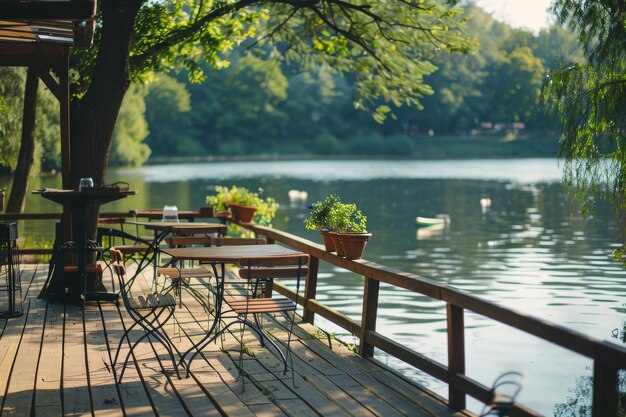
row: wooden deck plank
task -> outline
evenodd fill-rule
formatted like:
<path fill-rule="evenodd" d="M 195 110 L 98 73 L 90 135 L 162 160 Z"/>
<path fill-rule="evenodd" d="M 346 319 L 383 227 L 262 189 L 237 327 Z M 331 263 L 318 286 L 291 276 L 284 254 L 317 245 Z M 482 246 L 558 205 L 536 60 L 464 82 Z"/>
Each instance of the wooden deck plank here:
<path fill-rule="evenodd" d="M 8 320 L 7 326 L 0 341 L 0 388 L 0 406 L 4 407 L 4 404 L 10 381 L 11 374 L 15 365 L 15 360 L 22 338 L 30 311 L 30 302 L 26 302 L 24 306 L 24 314 L 20 317 Z"/>
<path fill-rule="evenodd" d="M 147 394 L 143 384 L 133 367 L 127 369 L 122 383 L 118 385 L 120 393 L 120 400 L 127 416 L 140 417 L 147 417 L 155 415 L 150 399 Z M 108 344 L 110 350 L 109 355 L 109 367 L 115 355 L 118 343 L 124 331 L 117 306 L 112 304 L 101 304 L 104 328 L 107 334 Z M 111 371 L 114 373 L 114 378 L 119 373 Z"/>
<path fill-rule="evenodd" d="M 21 275 L 20 279 L 22 286 L 22 296 L 24 301 L 30 298 L 36 298 L 38 295 L 47 277 L 47 269 L 40 265 L 27 264 L 20 266 Z"/>
<path fill-rule="evenodd" d="M 372 361 L 364 359 L 352 352 L 343 344 L 336 341 L 333 345 L 332 351 L 322 342 L 313 338 L 303 338 L 299 340 L 310 349 L 340 367 L 339 362 L 343 362 L 342 368 L 346 366 L 353 371 L 348 374 L 358 374 L 360 382 L 371 392 L 384 399 L 394 399 L 389 402 L 393 405 L 402 405 L 403 409 L 410 408 L 411 403 L 415 410 L 420 410 L 427 415 L 434 415 L 453 416 L 459 414 L 451 410 L 444 404 L 436 399 L 416 384 L 395 375 L 388 370 Z M 300 326 L 300 331 L 311 333 L 317 331 L 315 326 L 305 324 Z"/>
<path fill-rule="evenodd" d="M 90 303 L 85 306 L 84 313 L 84 328 L 86 344 L 85 349 L 90 375 L 90 383 L 94 412 L 94 416 L 118 415 L 122 414 L 122 404 L 120 400 L 113 373 L 110 370 L 110 365 L 109 351 L 104 334 L 103 322 L 101 316 L 99 303 Z"/>
<path fill-rule="evenodd" d="M 14 365 L 9 379 L 3 406 L 3 414 L 12 415 L 29 415 L 34 394 L 35 379 L 37 370 L 37 364 L 40 352 L 45 316 L 45 303 L 38 300 L 30 300 L 30 305 L 28 317 L 26 321 L 25 330 L 21 339 L 14 361 Z"/>
<path fill-rule="evenodd" d="M 193 364 L 191 375 L 193 379 L 198 385 L 217 405 L 221 410 L 229 416 L 244 417 L 248 417 L 254 415 L 245 404 L 241 403 L 236 395 L 231 388 L 231 384 L 235 384 L 235 377 L 231 374 L 211 365 L 217 363 L 206 360 L 206 355 L 212 355 L 215 351 L 211 352 L 205 351 L 205 355 L 198 355 Z M 207 323 L 205 311 L 192 311 L 201 317 L 194 316 L 187 306 L 189 301 L 189 296 L 183 296 L 183 308 L 177 312 L 177 318 L 181 326 L 181 338 L 180 345 L 183 351 L 192 346 L 193 341 L 197 341 L 205 334 Z M 212 349 L 216 345 L 211 345 L 208 349 Z"/>
<path fill-rule="evenodd" d="M 327 402 L 333 403 L 326 408 L 334 408 L 339 415 L 344 413 L 356 415 L 369 416 L 375 415 L 365 408 L 345 392 L 335 387 L 330 377 L 322 372 L 319 372 L 317 367 L 318 363 L 311 364 L 313 358 L 306 354 L 304 360 L 297 355 L 294 355 L 294 366 L 298 375 L 297 383 L 304 383 L 304 386 L 298 386 L 294 389 L 305 402 L 310 401 L 310 396 L 319 402 L 320 398 L 317 394 L 320 392 Z M 279 361 L 272 350 L 261 348 L 259 342 L 256 340 L 256 346 L 253 351 L 257 355 L 265 359 L 260 362 L 265 363 L 269 372 L 276 372 L 282 376 L 282 362 Z M 279 334 L 279 329 L 273 326 L 270 330 L 278 339 L 279 343 L 287 340 L 286 334 Z M 291 385 L 289 374 L 283 378 L 285 385 Z M 329 372 L 325 365 L 320 364 L 320 368 L 329 373 L 334 374 L 338 372 Z M 271 323 L 266 320 L 268 326 Z M 248 342 L 251 347 L 252 343 Z"/>
<path fill-rule="evenodd" d="M 137 347 L 120 385 L 114 381 L 120 367 L 114 373 L 107 371 L 124 328 L 132 323 L 125 309 L 110 303 L 89 303 L 83 313 L 78 306 L 68 305 L 65 324 L 63 306 L 34 300 L 30 308 L 30 300 L 38 294 L 47 273 L 46 266 L 26 266 L 23 281 L 27 298 L 25 316 L 16 319 L 0 321 L 0 348 L 0 397 L 7 407 L 5 415 L 29 415 L 30 404 L 35 407 L 32 415 L 47 417 L 61 415 L 63 401 L 65 415 L 90 415 L 93 407 L 94 415 L 161 416 L 191 416 L 198 417 L 307 416 L 423 417 L 468 415 L 453 412 L 416 384 L 372 360 L 363 359 L 336 342 L 331 350 L 316 327 L 305 324 L 295 326 L 291 349 L 294 356 L 295 387 L 291 379 L 291 369 L 283 376 L 283 365 L 273 348 L 262 347 L 256 335 L 248 329 L 243 335 L 246 352 L 244 356 L 245 391 L 238 370 L 240 332 L 237 324 L 225 333 L 224 341 L 210 344 L 194 361 L 190 379 L 179 379 L 171 373 L 172 365 L 162 345 L 145 340 Z M 206 307 L 207 288 L 200 279 L 192 283 L 194 293 L 183 291 L 180 307 L 165 329 L 180 350 L 184 351 L 203 336 L 210 323 Z M 279 313 L 263 319 L 263 326 L 282 350 L 286 346 L 288 321 Z M 152 284 L 147 272 L 137 280 L 137 290 L 150 292 Z M 141 337 L 143 330 L 132 331 L 131 341 Z M 122 362 L 130 346 L 122 348 Z M 26 359 L 40 355 L 40 363 Z"/>
<path fill-rule="evenodd" d="M 59 304 L 48 303 L 47 307 L 46 320 L 40 360 L 37 374 L 36 387 L 35 412 L 37 416 L 46 417 L 56 417 L 62 414 L 61 400 L 62 346 L 63 336 L 64 306 Z"/>
<path fill-rule="evenodd" d="M 156 342 L 153 343 L 145 339 L 136 346 L 134 351 L 135 361 L 129 363 L 128 367 L 135 366 L 139 373 L 152 399 L 157 415 L 191 415 L 173 383 L 176 376 L 173 372 L 173 365 L 164 348 Z M 138 294 L 151 292 L 151 283 L 146 281 L 143 275 L 135 281 L 133 289 Z M 133 322 L 121 305 L 123 322 L 125 327 L 131 326 Z M 144 334 L 142 330 L 136 330 L 131 337 L 132 343 Z M 170 319 L 165 328 L 174 326 L 174 320 Z M 122 354 L 127 355 L 128 348 L 122 350 Z"/>
<path fill-rule="evenodd" d="M 63 371 L 62 376 L 63 410 L 65 416 L 80 416 L 92 413 L 91 394 L 89 388 L 89 375 L 86 362 L 85 351 L 85 338 L 83 326 L 83 313 L 78 306 L 68 305 L 66 309 L 64 328 L 63 347 Z"/>

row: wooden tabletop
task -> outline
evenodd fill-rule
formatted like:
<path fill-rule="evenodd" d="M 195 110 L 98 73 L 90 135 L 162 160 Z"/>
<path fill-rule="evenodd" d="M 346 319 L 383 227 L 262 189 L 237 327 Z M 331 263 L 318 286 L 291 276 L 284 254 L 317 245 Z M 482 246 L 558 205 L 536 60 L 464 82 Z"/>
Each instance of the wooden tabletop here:
<path fill-rule="evenodd" d="M 163 209 L 134 209 L 129 211 L 130 214 L 136 217 L 152 219 L 161 219 L 163 215 Z M 179 219 L 194 219 L 197 217 L 202 217 L 200 211 L 186 210 L 180 210 L 177 212 Z"/>
<path fill-rule="evenodd" d="M 103 188 L 86 189 L 82 191 L 66 189 L 57 189 L 47 188 L 33 191 L 32 194 L 39 194 L 43 197 L 57 203 L 62 204 L 91 201 L 97 201 L 103 204 L 104 203 L 127 197 L 131 195 L 135 195 L 135 191 L 125 190 L 127 191 L 120 191 L 119 189 L 111 188 L 107 189 Z"/>
<path fill-rule="evenodd" d="M 243 245 L 223 246 L 203 247 L 181 248 L 163 248 L 161 251 L 166 254 L 177 260 L 189 260 L 213 262 L 238 263 L 242 260 L 247 259 L 273 257 L 287 257 L 303 255 L 303 252 L 298 251 L 275 244 L 269 244 L 265 245 Z"/>
<path fill-rule="evenodd" d="M 209 233 L 222 232 L 226 230 L 226 226 L 222 224 L 218 223 L 195 222 L 189 223 L 163 222 L 140 222 L 128 221 L 125 223 L 143 226 L 146 230 L 168 231 L 172 233 L 182 234 Z"/>

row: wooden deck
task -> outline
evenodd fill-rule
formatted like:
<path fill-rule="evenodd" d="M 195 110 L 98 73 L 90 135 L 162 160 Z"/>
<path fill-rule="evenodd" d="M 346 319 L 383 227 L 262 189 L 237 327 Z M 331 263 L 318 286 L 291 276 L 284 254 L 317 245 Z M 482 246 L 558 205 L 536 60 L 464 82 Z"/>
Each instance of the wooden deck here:
<path fill-rule="evenodd" d="M 227 334 L 222 344 L 211 344 L 193 364 L 190 379 L 177 379 L 160 346 L 146 342 L 139 345 L 121 384 L 116 383 L 110 366 L 112 354 L 123 331 L 131 322 L 123 307 L 110 303 L 88 303 L 84 312 L 77 306 L 48 303 L 36 298 L 47 275 L 47 265 L 27 265 L 23 268 L 22 287 L 25 293 L 24 314 L 21 318 L 0 321 L 0 416 L 70 416 L 83 415 L 106 416 L 341 416 L 420 417 L 468 415 L 453 412 L 418 386 L 376 363 L 360 357 L 335 341 L 329 350 L 328 341 L 314 327 L 307 325 L 298 326 L 293 350 L 296 387 L 292 385 L 290 373 L 282 375 L 282 365 L 270 351 L 261 347 L 250 331 L 245 332 L 245 345 L 249 355 L 245 355 L 245 391 L 238 377 L 239 333 Z M 181 350 L 188 347 L 203 334 L 208 324 L 207 313 L 189 293 L 184 292 L 182 308 L 176 310 L 176 323 L 168 322 L 167 331 Z M 286 340 L 283 317 L 266 317 L 264 327 L 281 342 Z M 150 283 L 144 280 L 137 284 L 149 288 Z"/>

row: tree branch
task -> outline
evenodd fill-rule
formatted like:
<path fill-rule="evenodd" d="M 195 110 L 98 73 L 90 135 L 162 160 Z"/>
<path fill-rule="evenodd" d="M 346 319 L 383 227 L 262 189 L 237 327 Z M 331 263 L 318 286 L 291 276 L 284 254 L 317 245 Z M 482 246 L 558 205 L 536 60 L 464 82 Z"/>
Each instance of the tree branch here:
<path fill-rule="evenodd" d="M 204 16 L 200 19 L 196 19 L 193 23 L 181 29 L 171 33 L 160 42 L 150 47 L 140 54 L 131 56 L 129 60 L 131 66 L 137 66 L 143 62 L 155 56 L 159 53 L 179 43 L 192 35 L 208 23 L 212 21 L 236 10 L 242 9 L 253 4 L 260 0 L 241 0 L 237 2 L 214 10 Z"/>

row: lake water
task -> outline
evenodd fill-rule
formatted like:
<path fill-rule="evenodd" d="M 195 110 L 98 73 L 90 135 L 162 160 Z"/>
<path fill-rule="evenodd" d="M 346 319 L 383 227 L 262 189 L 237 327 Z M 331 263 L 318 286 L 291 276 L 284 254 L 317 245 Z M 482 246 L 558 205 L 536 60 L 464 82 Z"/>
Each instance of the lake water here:
<path fill-rule="evenodd" d="M 290 203 L 287 191 L 294 189 L 308 191 L 308 203 L 319 200 L 331 193 L 338 193 L 345 202 L 355 201 L 368 217 L 368 229 L 374 235 L 366 249 L 367 259 L 462 289 L 475 295 L 598 338 L 621 342 L 612 337 L 613 330 L 623 327 L 626 273 L 619 264 L 612 261 L 611 249 L 619 247 L 623 237 L 615 217 L 608 207 L 602 206 L 597 214 L 583 219 L 577 205 L 569 202 L 560 182 L 561 174 L 557 160 L 549 159 L 522 159 L 516 160 L 414 161 L 343 161 L 241 162 L 173 165 L 114 170 L 109 175 L 109 182 L 124 180 L 139 192 L 136 196 L 106 205 L 104 212 L 175 204 L 181 209 L 198 209 L 215 184 L 261 187 L 282 205 L 273 226 L 319 242 L 318 234 L 304 230 L 303 220 L 307 214 L 304 202 Z M 590 361 L 518 331 L 469 313 L 466 317 L 467 374 L 489 387 L 497 376 L 506 371 L 520 370 L 527 380 L 518 400 L 542 413 L 552 416 L 555 405 L 566 401 L 578 383 L 591 374 Z M 428 356 L 446 364 L 446 334 L 445 307 L 444 303 L 382 285 L 378 322 L 378 331 Z M 362 278 L 325 264 L 320 269 L 318 299 L 359 321 L 361 312 Z M 452 222 L 447 230 L 426 232 L 415 228 L 415 216 L 433 217 L 440 213 L 448 214 Z M 446 388 L 440 383 L 378 353 L 378 357 L 445 396 Z M 28 211 L 57 211 L 55 205 L 35 196 L 29 196 Z M 59 186 L 59 178 L 47 176 L 31 187 Z M 350 341 L 344 331 L 320 320 L 321 325 Z M 481 207 L 480 199 L 491 199 L 490 208 Z M 41 232 L 50 225 L 34 226 Z M 481 406 L 470 403 L 477 412 Z"/>

